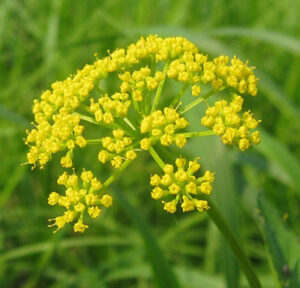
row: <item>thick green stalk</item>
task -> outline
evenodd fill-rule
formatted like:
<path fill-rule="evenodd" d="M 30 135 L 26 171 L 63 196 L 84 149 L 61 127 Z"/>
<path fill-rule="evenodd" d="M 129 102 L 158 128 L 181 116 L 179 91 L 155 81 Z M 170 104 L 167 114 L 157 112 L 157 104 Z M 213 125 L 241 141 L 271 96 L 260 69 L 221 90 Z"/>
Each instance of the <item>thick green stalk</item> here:
<path fill-rule="evenodd" d="M 226 239 L 238 260 L 241 267 L 249 283 L 251 288 L 261 288 L 261 285 L 252 265 L 243 248 L 224 218 L 210 198 L 204 196 L 202 197 L 206 198 L 209 202 L 210 209 L 208 210 L 208 214 L 212 220 Z M 149 152 L 153 158 L 162 169 L 164 168 L 165 164 L 153 147 L 150 147 Z"/>
<path fill-rule="evenodd" d="M 228 225 L 226 221 L 214 203 L 209 199 L 209 203 L 210 209 L 208 210 L 208 214 L 212 220 L 226 239 L 232 250 L 237 258 L 238 261 L 249 283 L 251 288 L 260 288 L 262 287 L 257 276 L 249 259 L 247 256 L 245 251 L 236 237 L 233 233 L 231 229 Z"/>

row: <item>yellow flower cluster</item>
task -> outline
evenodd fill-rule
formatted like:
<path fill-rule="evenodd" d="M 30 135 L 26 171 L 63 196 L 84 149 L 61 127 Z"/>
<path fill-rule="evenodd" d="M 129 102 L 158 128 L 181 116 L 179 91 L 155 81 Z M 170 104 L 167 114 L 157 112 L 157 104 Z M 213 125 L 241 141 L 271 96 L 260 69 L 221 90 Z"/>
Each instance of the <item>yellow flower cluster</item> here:
<path fill-rule="evenodd" d="M 122 81 L 120 88 L 121 92 L 126 93 L 130 92 L 134 101 L 139 102 L 143 101 L 145 96 L 149 97 L 148 92 L 155 90 L 160 82 L 165 79 L 165 75 L 160 71 L 156 71 L 152 77 L 151 74 L 151 70 L 146 66 L 130 73 L 129 70 L 122 74 L 119 74 L 119 77 Z"/>
<path fill-rule="evenodd" d="M 130 160 L 134 160 L 137 156 L 137 155 L 133 148 L 132 143 L 132 139 L 125 136 L 125 132 L 121 129 L 113 130 L 113 134 L 114 138 L 110 137 L 102 137 L 102 146 L 107 150 L 101 150 L 98 155 L 98 160 L 103 164 L 109 161 L 114 168 L 120 168 L 122 164 L 125 159 Z"/>
<path fill-rule="evenodd" d="M 97 104 L 94 99 L 90 99 L 91 103 L 89 108 L 90 112 L 94 114 L 95 119 L 98 123 L 102 122 L 106 124 L 110 124 L 114 123 L 114 118 L 121 118 L 126 116 L 128 112 L 131 102 L 132 101 L 128 100 L 129 96 L 127 93 L 116 93 L 109 97 L 107 93 L 102 97 L 99 98 Z"/>
<path fill-rule="evenodd" d="M 53 154 L 66 149 L 72 152 L 76 145 L 82 148 L 86 146 L 86 139 L 82 135 L 85 126 L 79 125 L 80 120 L 79 116 L 61 113 L 52 116 L 53 122 L 52 126 L 48 120 L 44 119 L 37 123 L 36 129 L 32 129 L 31 132 L 27 131 L 26 143 L 29 145 L 32 143 L 36 143 L 36 145 L 31 146 L 27 158 L 29 163 L 34 165 L 37 163 L 43 167 L 47 162 L 51 160 Z M 64 160 L 61 164 L 65 167 L 69 167 L 73 164 L 68 165 Z M 37 110 L 41 105 L 35 102 L 34 109 Z"/>
<path fill-rule="evenodd" d="M 248 66 L 248 62 L 244 63 L 240 60 L 235 57 L 231 60 L 231 65 L 228 65 L 229 61 L 229 57 L 222 55 L 212 61 L 208 61 L 204 63 L 203 76 L 202 74 L 201 80 L 205 83 L 211 82 L 212 86 L 217 90 L 218 90 L 224 87 L 228 87 L 234 89 L 237 93 L 244 94 L 248 93 L 254 97 L 257 93 L 257 79 L 254 74 L 253 71 L 254 68 Z"/>
<path fill-rule="evenodd" d="M 74 156 L 77 151 L 94 143 L 100 143 L 101 148 L 98 154 L 98 159 L 101 164 L 109 163 L 118 170 L 107 180 L 108 186 L 142 150 L 148 151 L 156 162 L 161 162 L 153 153 L 154 145 L 170 146 L 173 142 L 178 148 L 183 148 L 189 137 L 204 136 L 199 132 L 182 132 L 190 123 L 181 115 L 207 99 L 207 95 L 197 99 L 182 109 L 180 101 L 186 91 L 195 96 L 200 96 L 203 87 L 212 91 L 209 95 L 220 90 L 226 90 L 231 93 L 257 95 L 257 79 L 253 72 L 253 68 L 235 57 L 231 60 L 226 56 L 222 55 L 210 61 L 206 55 L 202 54 L 194 44 L 181 37 L 172 37 L 162 38 L 155 35 L 150 35 L 123 49 L 118 49 L 89 65 L 69 76 L 66 80 L 53 83 L 50 90 L 45 91 L 39 100 L 35 100 L 33 106 L 34 121 L 32 130 L 27 132 L 25 143 L 30 147 L 26 161 L 34 167 L 38 165 L 42 168 L 59 152 L 62 168 L 69 169 L 74 168 Z M 54 224 L 60 229 L 67 223 L 78 219 L 73 229 L 81 233 L 86 227 L 82 220 L 84 210 L 92 217 L 97 217 L 100 213 L 99 205 L 110 206 L 103 203 L 111 196 L 101 197 L 95 186 L 98 181 L 94 176 L 88 182 L 86 176 L 79 177 L 65 173 L 58 182 L 66 186 L 66 196 L 61 196 L 54 192 L 49 195 L 49 204 L 63 206 L 68 209 L 65 215 L 54 218 Z M 213 130 L 215 134 L 222 135 L 222 139 L 225 144 L 237 144 L 241 150 L 246 150 L 250 145 L 260 143 L 259 133 L 249 131 L 255 128 L 259 122 L 255 120 L 250 112 L 241 113 L 243 101 L 242 96 L 236 96 L 229 104 L 225 100 L 217 101 L 213 107 L 208 108 L 201 122 L 205 126 Z M 185 172 L 183 164 L 178 164 L 178 172 L 172 173 L 169 164 L 164 169 L 169 169 L 155 188 L 154 198 L 163 198 L 165 202 L 173 193 L 177 195 L 174 200 L 165 203 L 165 209 L 170 212 L 175 211 L 178 200 L 183 201 L 181 206 L 185 212 L 196 208 L 200 211 L 208 209 L 208 203 L 197 198 L 199 193 L 210 193 L 213 174 L 207 171 L 203 177 L 197 178 L 193 175 L 199 168 L 194 171 L 197 161 L 192 161 Z M 160 98 L 166 97 L 163 90 L 165 83 L 176 80 L 182 87 L 177 95 L 160 103 Z M 104 127 L 112 131 L 112 135 L 103 132 L 98 139 L 88 139 L 86 132 L 87 125 L 95 125 Z M 109 76 L 113 77 L 118 87 L 116 91 L 107 91 L 105 80 Z M 173 181 L 169 185 L 162 184 L 168 177 Z M 187 180 L 180 180 L 181 175 L 187 175 Z M 183 159 L 177 159 L 175 163 L 184 163 Z M 95 202 L 88 201 L 89 197 L 95 197 Z M 86 171 L 82 175 L 93 175 Z M 181 189 L 176 193 L 177 185 Z M 154 177 L 158 182 L 159 176 Z"/>
<path fill-rule="evenodd" d="M 185 145 L 186 139 L 184 135 L 180 134 L 175 134 L 176 131 L 182 129 L 186 128 L 189 124 L 187 120 L 183 117 L 178 114 L 174 108 L 166 107 L 163 112 L 158 110 L 143 118 L 141 122 L 140 129 L 141 134 L 148 134 L 147 137 L 143 138 L 140 143 L 142 150 L 149 150 L 150 146 L 156 143 L 159 138 L 161 145 L 166 146 L 171 145 L 174 141 L 177 146 L 181 148 Z"/>
<path fill-rule="evenodd" d="M 65 193 L 64 197 L 56 192 L 49 193 L 48 201 L 49 205 L 58 205 L 67 208 L 63 215 L 49 220 L 54 222 L 48 227 L 56 226 L 58 230 L 64 227 L 68 223 L 75 221 L 77 221 L 73 226 L 75 232 L 84 232 L 88 226 L 83 223 L 83 219 L 85 212 L 92 218 L 97 218 L 101 212 L 101 206 L 108 207 L 112 206 L 112 197 L 106 194 L 101 196 L 98 193 L 102 186 L 101 182 L 95 177 L 91 171 L 82 171 L 80 178 L 74 174 L 68 175 L 67 171 L 58 177 L 57 183 L 66 187 Z"/>
<path fill-rule="evenodd" d="M 75 148 L 75 144 L 82 148 L 86 145 L 86 141 L 82 134 L 84 129 L 83 125 L 79 125 L 80 117 L 72 113 L 79 107 L 80 103 L 85 101 L 90 92 L 94 89 L 94 81 L 104 73 L 92 65 L 87 65 L 73 77 L 71 76 L 64 81 L 59 81 L 52 84 L 52 91 L 48 90 L 43 93 L 40 101 L 35 100 L 32 110 L 35 116 L 35 128 L 27 132 L 27 136 L 25 143 L 30 146 L 30 150 L 27 156 L 28 162 L 33 165 L 39 164 L 42 168 L 51 159 L 53 154 L 67 149 L 71 151 Z M 63 163 L 68 163 L 63 167 L 69 167 L 71 164 L 70 157 L 67 157 L 68 161 L 62 160 Z"/>
<path fill-rule="evenodd" d="M 260 138 L 259 131 L 249 132 L 249 130 L 255 129 L 260 121 L 254 119 L 250 111 L 244 112 L 241 117 L 239 113 L 242 109 L 243 103 L 243 99 L 240 95 L 235 95 L 232 101 L 229 104 L 226 100 L 222 100 L 215 102 L 214 106 L 210 107 L 206 110 L 206 114 L 201 120 L 201 124 L 213 130 L 216 135 L 222 135 L 222 142 L 227 145 L 236 144 L 242 152 L 249 148 L 251 143 L 254 144 L 260 144 Z"/>
<path fill-rule="evenodd" d="M 192 96 L 199 96 L 201 91 L 200 86 L 195 84 L 201 82 L 201 74 L 203 70 L 203 65 L 207 60 L 207 56 L 201 54 L 196 51 L 185 51 L 182 56 L 175 60 L 171 61 L 167 74 L 169 78 L 176 80 L 183 83 L 187 83 L 194 84 L 192 87 Z"/>
<path fill-rule="evenodd" d="M 201 200 L 201 195 L 205 194 L 210 195 L 212 188 L 211 184 L 214 180 L 214 173 L 207 170 L 203 176 L 197 178 L 194 174 L 201 168 L 197 158 L 193 161 L 189 161 L 187 169 L 185 169 L 187 160 L 183 158 L 177 158 L 175 162 L 177 167 L 177 171 L 174 170 L 174 166 L 170 164 L 166 164 L 163 169 L 165 174 L 161 176 L 156 174 L 151 177 L 150 181 L 150 185 L 154 186 L 151 195 L 153 199 L 162 199 L 162 203 L 164 204 L 164 210 L 170 213 L 176 212 L 178 202 L 181 202 L 181 207 L 184 213 L 196 209 L 201 212 L 209 208 L 207 200 Z"/>
<path fill-rule="evenodd" d="M 254 67 L 248 67 L 248 62 L 244 63 L 235 57 L 231 61 L 229 66 L 229 57 L 223 55 L 216 58 L 209 62 L 206 55 L 189 51 L 183 54 L 179 59 L 174 60 L 170 63 L 169 68 L 167 73 L 168 77 L 184 83 L 192 84 L 192 96 L 199 96 L 201 92 L 200 83 L 210 83 L 216 91 L 227 87 L 232 89 L 241 94 L 245 94 L 247 93 L 253 96 L 257 95 L 257 79 L 253 72 Z"/>

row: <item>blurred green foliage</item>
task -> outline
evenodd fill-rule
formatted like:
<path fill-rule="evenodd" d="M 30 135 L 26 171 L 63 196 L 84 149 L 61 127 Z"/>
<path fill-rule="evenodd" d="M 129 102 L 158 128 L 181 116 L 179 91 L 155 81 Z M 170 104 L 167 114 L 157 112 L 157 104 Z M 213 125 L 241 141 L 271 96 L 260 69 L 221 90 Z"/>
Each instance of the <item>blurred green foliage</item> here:
<path fill-rule="evenodd" d="M 259 95 L 245 102 L 262 121 L 262 144 L 245 153 L 232 149 L 225 149 L 218 139 L 196 140 L 188 146 L 190 155 L 201 155 L 205 168 L 216 171 L 215 200 L 245 248 L 264 287 L 299 287 L 300 252 L 299 248 L 300 158 L 300 28 L 299 20 L 300 2 L 296 0 L 198 0 L 126 1 L 116 0 L 88 1 L 54 0 L 0 0 L 0 261 L 0 287 L 140 287 L 231 287 L 248 287 L 234 257 L 216 228 L 205 214 L 196 213 L 171 215 L 165 213 L 157 202 L 150 199 L 148 176 L 159 168 L 145 156 L 128 169 L 113 188 L 116 202 L 98 221 L 93 221 L 85 235 L 74 235 L 70 228 L 53 235 L 47 227 L 47 219 L 58 214 L 46 201 L 48 193 L 56 189 L 56 174 L 62 170 L 55 161 L 43 170 L 30 171 L 30 167 L 19 165 L 25 161 L 26 148 L 22 140 L 32 120 L 31 107 L 33 101 L 56 80 L 62 80 L 85 64 L 93 61 L 96 51 L 101 58 L 107 50 L 125 46 L 142 35 L 153 33 L 163 36 L 175 35 L 187 37 L 206 53 L 213 56 L 217 54 L 237 55 L 257 67 L 256 72 L 260 80 Z M 78 158 L 79 166 L 90 167 L 105 179 L 109 171 L 101 168 L 95 159 L 95 150 Z M 199 111 L 188 116 L 194 125 L 199 125 Z M 175 89 L 169 86 L 169 95 Z"/>

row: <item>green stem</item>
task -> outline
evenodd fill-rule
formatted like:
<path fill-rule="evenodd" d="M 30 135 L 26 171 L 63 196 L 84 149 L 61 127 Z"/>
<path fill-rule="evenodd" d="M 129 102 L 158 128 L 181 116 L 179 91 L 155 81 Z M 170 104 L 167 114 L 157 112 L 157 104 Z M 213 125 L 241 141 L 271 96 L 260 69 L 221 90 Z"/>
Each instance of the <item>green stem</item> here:
<path fill-rule="evenodd" d="M 124 120 L 125 119 L 115 119 L 115 120 L 114 124 L 124 131 L 126 133 L 129 135 L 134 137 L 136 133 L 136 131 L 131 128 Z"/>
<path fill-rule="evenodd" d="M 132 132 L 136 132 L 135 129 L 133 129 L 134 125 L 133 127 L 128 124 L 128 122 L 123 119 L 124 124 L 123 126 L 121 122 L 117 123 L 118 120 L 119 122 L 119 119 L 115 119 L 117 120 L 112 124 L 106 124 L 102 122 L 98 122 L 93 118 L 89 116 L 82 114 L 78 112 L 75 112 L 72 114 L 80 116 L 81 119 L 90 123 L 101 126 L 106 128 L 111 129 L 119 128 L 123 130 L 128 134 L 132 136 L 134 136 L 134 133 Z M 132 129 L 131 130 L 130 131 L 128 128 Z M 130 132 L 133 130 L 135 131 Z M 127 118 L 126 119 L 129 121 Z"/>
<path fill-rule="evenodd" d="M 183 110 L 179 113 L 182 114 L 183 114 L 191 109 L 202 102 L 208 98 L 212 95 L 216 93 L 216 91 L 214 90 L 212 90 L 208 92 L 201 97 L 192 102 L 183 108 Z"/>
<path fill-rule="evenodd" d="M 226 239 L 235 255 L 236 256 L 241 267 L 249 283 L 251 288 L 262 288 L 258 278 L 248 257 L 247 256 L 245 251 L 236 237 L 233 233 L 231 229 L 228 225 L 226 221 L 214 203 L 210 199 L 209 202 L 210 210 L 208 210 L 208 214 L 212 220 L 221 232 Z"/>
<path fill-rule="evenodd" d="M 133 130 L 136 131 L 136 128 L 130 120 L 126 117 L 124 119 L 123 117 L 123 121 Z"/>
<path fill-rule="evenodd" d="M 176 97 L 173 100 L 170 105 L 170 107 L 173 107 L 177 105 L 180 99 L 188 88 L 190 84 L 188 83 L 184 84 L 183 86 Z"/>
<path fill-rule="evenodd" d="M 152 157 L 155 161 L 160 167 L 163 171 L 165 164 L 163 161 L 152 146 L 149 148 L 149 152 Z"/>
<path fill-rule="evenodd" d="M 251 288 L 261 288 L 261 285 L 257 276 L 249 259 L 246 254 L 246 253 L 238 240 L 219 211 L 216 206 L 212 201 L 212 200 L 205 197 L 209 202 L 210 209 L 208 210 L 208 214 L 212 220 L 226 239 L 230 246 L 233 252 L 237 258 L 246 277 L 249 283 Z M 153 147 L 150 147 L 149 152 L 157 164 L 163 169 L 165 164 Z"/>
<path fill-rule="evenodd" d="M 137 101 L 133 100 L 132 99 L 133 102 L 135 111 L 137 116 L 140 115 L 141 112 L 140 111 L 139 105 Z"/>
<path fill-rule="evenodd" d="M 133 99 L 133 93 L 130 93 L 131 97 L 131 100 L 133 104 L 135 113 L 138 120 L 139 118 L 140 120 L 141 114 L 140 108 L 138 102 Z"/>
<path fill-rule="evenodd" d="M 127 160 L 125 161 L 124 161 L 120 168 L 119 168 L 104 182 L 102 187 L 100 191 L 99 190 L 99 194 L 101 194 L 105 191 L 106 191 L 108 187 L 112 184 L 114 180 L 116 180 L 120 175 L 129 165 L 133 160 Z"/>
<path fill-rule="evenodd" d="M 202 131 L 194 132 L 181 133 L 177 133 L 184 136 L 187 138 L 198 137 L 206 136 L 215 135 L 214 131 L 210 130 L 206 131 Z"/>
<path fill-rule="evenodd" d="M 87 144 L 97 144 L 102 143 L 102 139 L 88 139 L 87 142 Z"/>
<path fill-rule="evenodd" d="M 160 83 L 157 89 L 153 104 L 151 111 L 151 113 L 154 112 L 158 105 L 161 93 L 164 85 L 165 80 L 166 76 Z M 163 74 L 166 75 L 166 72 L 168 68 L 169 64 L 170 63 L 166 63 L 165 68 L 164 66 Z"/>
<path fill-rule="evenodd" d="M 108 124 L 106 124 L 102 122 L 98 122 L 93 118 L 89 116 L 82 114 L 78 112 L 73 112 L 73 115 L 77 115 L 80 116 L 81 119 L 90 123 L 101 126 L 107 128 L 111 129 L 114 128 L 114 125 Z"/>

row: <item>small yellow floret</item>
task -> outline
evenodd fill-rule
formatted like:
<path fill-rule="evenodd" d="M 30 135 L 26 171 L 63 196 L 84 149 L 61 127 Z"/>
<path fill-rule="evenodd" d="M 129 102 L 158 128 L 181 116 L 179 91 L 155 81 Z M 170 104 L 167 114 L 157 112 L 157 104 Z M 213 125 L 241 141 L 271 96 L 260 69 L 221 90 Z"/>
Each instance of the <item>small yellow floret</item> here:
<path fill-rule="evenodd" d="M 166 164 L 164 167 L 164 172 L 167 174 L 172 174 L 174 171 L 174 166 L 170 164 Z"/>
<path fill-rule="evenodd" d="M 152 190 L 151 195 L 151 197 L 156 200 L 161 198 L 161 196 L 162 198 L 164 194 L 162 189 L 160 187 L 156 187 Z"/>
<path fill-rule="evenodd" d="M 145 150 L 149 150 L 150 146 L 151 146 L 151 142 L 149 138 L 144 138 L 140 141 L 140 145 L 141 149 Z"/>
<path fill-rule="evenodd" d="M 171 194 L 178 194 L 180 190 L 180 186 L 176 185 L 178 184 L 173 183 L 173 184 L 169 186 L 169 190 Z"/>
<path fill-rule="evenodd" d="M 201 211 L 207 210 L 209 209 L 208 202 L 205 200 L 195 200 L 195 205 L 198 211 L 203 212 Z"/>
<path fill-rule="evenodd" d="M 92 172 L 90 171 L 83 171 L 81 174 L 81 178 L 83 182 L 88 183 L 94 178 L 92 177 L 94 177 Z"/>
<path fill-rule="evenodd" d="M 195 205 L 194 205 L 193 201 L 189 200 L 188 197 L 184 196 L 183 197 L 183 203 L 181 205 L 183 212 L 187 212 L 191 211 L 195 209 Z"/>
<path fill-rule="evenodd" d="M 192 88 L 192 95 L 195 96 L 199 96 L 201 92 L 201 89 L 199 85 L 193 85 Z"/>
<path fill-rule="evenodd" d="M 203 193 L 209 195 L 211 194 L 212 188 L 211 184 L 208 182 L 204 182 L 200 185 L 199 190 Z"/>
<path fill-rule="evenodd" d="M 177 201 L 173 200 L 174 201 L 167 202 L 163 202 L 164 204 L 164 210 L 165 210 L 170 213 L 175 213 L 176 211 L 176 209 Z"/>
<path fill-rule="evenodd" d="M 109 152 L 108 152 L 105 150 L 101 150 L 98 154 L 98 158 L 99 162 L 103 163 L 103 164 L 107 162 L 110 158 L 110 156 Z"/>
<path fill-rule="evenodd" d="M 65 156 L 61 158 L 61 163 L 62 167 L 67 168 L 71 168 L 73 165 L 72 159 L 68 156 Z"/>
<path fill-rule="evenodd" d="M 100 213 L 101 213 L 101 209 L 100 209 L 96 206 L 91 206 L 93 207 L 89 207 L 88 212 L 88 213 L 92 218 L 96 218 L 99 217 Z"/>
<path fill-rule="evenodd" d="M 58 193 L 54 192 L 50 193 L 50 194 L 48 198 L 48 204 L 51 205 L 56 205 L 58 203 L 60 196 Z"/>
<path fill-rule="evenodd" d="M 111 206 L 113 202 L 113 198 L 109 195 L 105 194 L 105 196 L 104 194 L 100 200 L 102 204 L 106 207 L 110 207 Z"/>
<path fill-rule="evenodd" d="M 80 218 L 77 223 L 74 224 L 73 229 L 74 227 L 74 232 L 78 232 L 83 233 L 88 227 L 88 225 L 83 224 L 83 222 Z"/>
<path fill-rule="evenodd" d="M 137 156 L 136 152 L 134 150 L 130 150 L 126 152 L 126 158 L 130 160 L 134 160 Z"/>
<path fill-rule="evenodd" d="M 157 186 L 161 184 L 161 178 L 156 174 L 154 175 L 150 178 L 150 185 L 153 186 Z"/>

